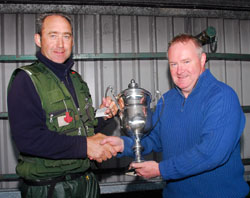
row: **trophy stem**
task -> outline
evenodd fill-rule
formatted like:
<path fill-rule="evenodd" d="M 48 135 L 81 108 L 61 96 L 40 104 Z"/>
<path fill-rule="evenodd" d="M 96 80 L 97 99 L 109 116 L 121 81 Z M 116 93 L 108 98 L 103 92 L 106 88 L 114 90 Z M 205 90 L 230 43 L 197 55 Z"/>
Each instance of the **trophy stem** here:
<path fill-rule="evenodd" d="M 141 155 L 141 150 L 142 152 L 143 148 L 140 143 L 140 138 L 135 138 L 135 144 L 133 148 L 134 149 L 135 157 L 135 161 L 133 162 L 139 163 L 144 161 Z"/>

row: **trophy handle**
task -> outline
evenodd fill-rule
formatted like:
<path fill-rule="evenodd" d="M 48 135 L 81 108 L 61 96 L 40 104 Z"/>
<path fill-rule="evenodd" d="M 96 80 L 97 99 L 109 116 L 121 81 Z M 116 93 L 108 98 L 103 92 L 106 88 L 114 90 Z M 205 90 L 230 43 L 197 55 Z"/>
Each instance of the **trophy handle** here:
<path fill-rule="evenodd" d="M 120 112 L 121 108 L 120 105 L 118 103 L 117 98 L 114 93 L 113 90 L 114 90 L 112 86 L 110 85 L 109 85 L 106 90 L 105 93 L 105 99 L 108 95 L 109 90 L 110 91 L 112 99 L 115 103 L 116 105 Z"/>
<path fill-rule="evenodd" d="M 153 99 L 152 97 L 151 108 L 152 109 L 154 110 L 157 104 L 157 103 L 159 100 L 161 98 L 164 104 L 165 104 L 163 96 L 159 90 L 156 90 Z"/>
<path fill-rule="evenodd" d="M 153 130 L 158 123 L 163 112 L 164 107 L 165 105 L 165 101 L 163 96 L 159 90 L 156 90 L 155 93 L 154 98 L 153 98 L 151 103 L 150 105 L 153 103 L 155 103 L 154 106 L 150 106 L 150 108 L 154 111 L 156 107 L 157 103 L 160 99 L 161 97 L 162 101 L 162 106 L 160 114 L 157 121 L 155 123 L 148 131 L 148 132 Z"/>

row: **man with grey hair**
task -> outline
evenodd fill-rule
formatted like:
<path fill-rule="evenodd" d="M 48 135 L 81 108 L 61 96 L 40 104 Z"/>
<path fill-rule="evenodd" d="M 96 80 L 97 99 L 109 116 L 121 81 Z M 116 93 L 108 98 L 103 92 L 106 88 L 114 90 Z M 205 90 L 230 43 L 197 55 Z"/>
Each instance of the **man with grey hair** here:
<path fill-rule="evenodd" d="M 153 124 L 160 118 L 156 126 L 141 142 L 144 149 L 142 154 L 146 155 L 152 151 L 158 152 L 162 152 L 162 159 L 160 162 L 152 161 L 147 161 L 140 163 L 133 163 L 129 166 L 135 169 L 136 174 L 145 178 L 150 178 L 160 176 L 166 181 L 166 185 L 163 191 L 163 198 L 170 198 L 241 198 L 246 197 L 249 191 L 249 187 L 244 178 L 244 167 L 241 160 L 240 149 L 240 138 L 243 132 L 245 125 L 245 117 L 240 105 L 237 95 L 233 89 L 224 83 L 219 81 L 212 75 L 208 69 L 205 69 L 206 55 L 202 50 L 202 46 L 197 39 L 190 35 L 183 34 L 175 37 L 169 45 L 168 52 L 169 68 L 175 87 L 164 94 L 165 106 L 161 105 L 163 100 L 159 101 L 153 116 Z M 133 140 L 128 137 L 108 137 L 102 143 L 109 143 L 117 147 L 117 151 L 123 152 L 117 156 L 133 156 Z"/>
<path fill-rule="evenodd" d="M 19 68 L 14 71 L 9 84 L 8 91 L 8 107 L 10 127 L 14 141 L 20 153 L 17 167 L 16 168 L 17 173 L 23 180 L 23 184 L 21 188 L 22 197 L 44 198 L 47 197 L 68 197 L 95 198 L 99 197 L 100 193 L 98 182 L 91 170 L 90 165 L 90 160 L 95 160 L 101 162 L 110 158 L 116 155 L 115 149 L 109 145 L 100 145 L 99 142 L 106 136 L 100 133 L 95 134 L 108 122 L 102 118 L 96 119 L 94 113 L 91 96 L 88 87 L 79 74 L 71 69 L 74 63 L 71 55 L 73 43 L 73 37 L 72 26 L 70 17 L 61 13 L 50 13 L 39 16 L 37 27 L 38 31 L 35 35 L 34 39 L 36 44 L 40 49 L 37 55 L 38 60 L 30 65 Z M 111 118 L 118 111 L 113 101 L 109 98 L 104 98 L 100 108 L 106 107 L 107 118 Z"/>

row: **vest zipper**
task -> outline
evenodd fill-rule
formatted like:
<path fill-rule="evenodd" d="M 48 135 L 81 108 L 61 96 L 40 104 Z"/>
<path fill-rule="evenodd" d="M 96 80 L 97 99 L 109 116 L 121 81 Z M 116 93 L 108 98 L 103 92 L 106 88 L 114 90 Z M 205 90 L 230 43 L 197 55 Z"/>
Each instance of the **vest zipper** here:
<path fill-rule="evenodd" d="M 50 115 L 50 123 L 53 123 L 53 116 L 55 115 L 51 114 Z"/>
<path fill-rule="evenodd" d="M 73 97 L 68 89 L 69 92 L 73 101 L 73 104 L 77 110 L 80 118 L 82 117 L 82 115 L 79 107 L 77 107 L 73 98 L 72 97 Z M 87 138 L 87 133 L 85 125 L 82 120 L 81 118 L 81 121 L 85 130 L 84 129 L 84 134 Z M 79 128 L 78 126 L 78 135 L 81 136 L 82 135 L 82 131 L 81 127 L 82 129 L 81 125 Z M 65 75 L 65 78 L 68 85 L 69 85 L 68 77 L 69 76 Z M 78 100 L 77 93 L 76 95 L 76 99 Z M 63 80 L 62 83 L 64 84 Z M 66 84 L 65 86 L 67 87 Z"/>
<path fill-rule="evenodd" d="M 78 134 L 80 137 L 82 133 L 81 132 L 81 127 L 79 127 L 78 130 Z"/>
<path fill-rule="evenodd" d="M 80 108 L 79 107 L 77 108 L 79 116 L 84 128 L 84 135 L 87 137 L 88 128 L 87 127 L 83 121 L 82 118 L 82 114 Z M 79 128 L 80 128 L 80 127 L 79 126 Z"/>
<path fill-rule="evenodd" d="M 82 124 L 83 124 L 84 130 L 84 134 L 87 138 L 88 129 L 88 126 L 86 126 L 84 121 L 82 119 L 82 114 L 79 107 L 76 107 L 76 106 L 75 102 L 72 98 L 74 106 L 77 108 L 79 116 L 80 116 Z M 83 134 L 79 132 L 81 132 L 81 127 L 80 126 L 78 130 L 78 134 L 82 135 L 80 134 Z M 69 84 L 68 80 L 68 76 L 66 74 L 65 78 L 67 83 Z M 77 92 L 76 94 L 76 98 L 79 102 Z M 88 112 L 86 112 L 88 117 L 89 117 Z M 88 107 L 88 103 L 85 105 L 85 109 L 87 104 Z M 85 98 L 85 102 L 87 99 L 88 98 Z M 64 83 L 63 80 L 62 83 Z"/>

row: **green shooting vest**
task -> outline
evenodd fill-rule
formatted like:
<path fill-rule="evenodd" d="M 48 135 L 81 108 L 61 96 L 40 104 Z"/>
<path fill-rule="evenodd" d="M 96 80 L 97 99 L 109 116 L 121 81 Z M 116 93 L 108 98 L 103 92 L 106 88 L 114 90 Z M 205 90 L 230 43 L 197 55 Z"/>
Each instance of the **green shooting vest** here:
<path fill-rule="evenodd" d="M 46 113 L 46 124 L 49 130 L 64 134 L 71 136 L 90 136 L 94 135 L 94 128 L 97 124 L 97 121 L 94 117 L 94 109 L 92 106 L 92 101 L 87 84 L 82 79 L 78 73 L 71 71 L 70 74 L 76 94 L 79 105 L 79 108 L 77 108 L 70 93 L 66 87 L 53 72 L 42 63 L 38 61 L 33 64 L 16 69 L 13 73 L 10 81 L 9 88 L 19 70 L 24 70 L 29 75 L 41 100 L 42 107 Z M 18 175 L 26 179 L 34 180 L 35 179 L 46 179 L 72 173 L 84 172 L 86 170 L 90 167 L 90 162 L 88 158 L 82 159 L 67 159 L 59 160 L 47 159 L 39 157 L 33 157 L 20 154 L 16 170 Z M 70 123 L 64 121 L 66 113 L 67 110 L 73 119 Z"/>

